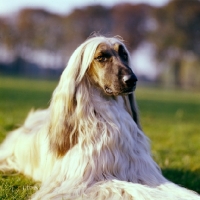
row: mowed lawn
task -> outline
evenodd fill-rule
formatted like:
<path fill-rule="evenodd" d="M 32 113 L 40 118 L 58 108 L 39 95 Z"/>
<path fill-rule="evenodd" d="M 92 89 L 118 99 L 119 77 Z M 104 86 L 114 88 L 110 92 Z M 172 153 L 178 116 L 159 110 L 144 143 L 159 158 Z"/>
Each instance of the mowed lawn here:
<path fill-rule="evenodd" d="M 167 178 L 176 183 L 183 186 L 196 191 L 200 194 L 200 93 L 192 91 L 169 90 L 157 87 L 157 88 L 139 86 L 136 91 L 142 126 L 145 133 L 150 138 L 153 157 L 162 169 L 163 173 Z M 32 109 L 42 109 L 48 107 L 52 93 L 58 82 L 58 81 L 37 80 L 18 78 L 4 77 L 0 76 L 0 142 L 3 140 L 8 132 L 18 127 L 22 124 L 28 113 Z M 39 184 L 24 176 L 15 172 L 7 174 L 5 173 L 0 173 L 0 199 L 4 199 L 8 200 L 15 199 L 26 199 L 37 189 Z"/>

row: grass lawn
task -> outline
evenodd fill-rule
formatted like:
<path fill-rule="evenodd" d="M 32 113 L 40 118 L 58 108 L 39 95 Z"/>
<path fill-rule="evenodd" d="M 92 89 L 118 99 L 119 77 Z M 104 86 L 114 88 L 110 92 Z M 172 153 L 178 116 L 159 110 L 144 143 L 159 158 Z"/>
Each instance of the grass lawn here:
<path fill-rule="evenodd" d="M 167 178 L 176 183 L 183 186 L 196 191 L 200 194 L 200 106 L 200 93 L 196 92 L 173 90 L 166 90 L 162 88 L 141 87 L 141 86 L 137 88 L 136 92 L 138 103 L 140 110 L 141 122 L 144 131 L 151 140 L 152 152 L 154 158 L 162 169 L 163 173 Z M 57 85 L 57 81 L 52 81 L 12 78 L 0 76 L 0 142 L 2 141 L 7 133 L 22 124 L 27 114 L 31 108 L 44 108 L 48 107 L 52 92 Z M 38 185 L 28 178 L 14 172 L 10 174 L 0 174 L 0 199 L 12 200 L 17 199 L 26 199 L 36 190 Z"/>

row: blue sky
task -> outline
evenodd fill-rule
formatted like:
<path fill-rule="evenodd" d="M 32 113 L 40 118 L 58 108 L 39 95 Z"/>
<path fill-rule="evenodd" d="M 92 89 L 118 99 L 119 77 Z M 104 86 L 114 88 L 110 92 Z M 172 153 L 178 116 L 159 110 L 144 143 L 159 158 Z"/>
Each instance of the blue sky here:
<path fill-rule="evenodd" d="M 70 13 L 73 9 L 78 8 L 80 8 L 84 6 L 91 5 L 99 4 L 107 6 L 112 6 L 118 3 L 128 2 L 133 3 L 142 3 L 142 2 L 150 4 L 156 6 L 161 6 L 170 1 L 168 0 L 0 0 L 0 15 L 8 15 L 16 12 L 23 8 L 27 7 L 42 8 L 52 12 L 62 14 L 66 14 Z"/>

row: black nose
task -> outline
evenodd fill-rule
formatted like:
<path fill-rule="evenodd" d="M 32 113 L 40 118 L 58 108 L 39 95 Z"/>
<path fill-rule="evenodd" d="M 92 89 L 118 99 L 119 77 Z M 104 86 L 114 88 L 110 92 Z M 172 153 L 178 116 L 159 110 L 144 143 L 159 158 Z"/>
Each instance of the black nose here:
<path fill-rule="evenodd" d="M 133 74 L 129 75 L 124 75 L 122 79 L 125 84 L 129 86 L 134 86 L 135 85 L 137 81 L 137 77 Z"/>

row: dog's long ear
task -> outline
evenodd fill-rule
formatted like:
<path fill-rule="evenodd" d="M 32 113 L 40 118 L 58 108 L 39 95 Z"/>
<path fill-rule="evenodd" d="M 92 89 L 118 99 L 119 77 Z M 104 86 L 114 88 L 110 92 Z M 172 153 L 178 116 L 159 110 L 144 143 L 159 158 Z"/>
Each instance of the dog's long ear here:
<path fill-rule="evenodd" d="M 86 97 L 86 85 L 85 74 L 92 60 L 98 44 L 94 44 L 91 38 L 91 40 L 85 42 L 76 49 L 70 58 L 67 66 L 63 72 L 59 83 L 53 94 L 50 106 L 50 121 L 48 126 L 49 132 L 50 150 L 58 156 L 63 156 L 71 148 L 78 142 L 78 128 L 79 124 L 78 119 L 78 115 L 81 115 L 85 108 L 79 104 L 88 105 L 81 102 L 86 101 L 84 97 Z M 83 96 L 80 98 L 81 94 Z"/>
<path fill-rule="evenodd" d="M 75 118 L 75 114 L 74 114 L 76 106 L 76 91 L 80 81 L 80 77 L 83 53 L 83 48 L 79 47 L 72 55 L 69 61 L 67 66 L 63 72 L 60 79 L 59 83 L 53 94 L 50 106 L 50 115 L 49 132 L 50 150 L 58 156 L 63 156 L 71 148 L 77 143 L 78 136 L 77 125 Z"/>
<path fill-rule="evenodd" d="M 75 108 L 76 104 L 75 97 L 74 99 L 75 87 L 75 82 L 71 81 L 70 84 L 67 79 L 65 83 L 64 84 L 61 77 L 61 79 L 59 85 L 58 85 L 53 94 L 50 106 L 50 113 L 49 134 L 50 146 L 50 150 L 58 156 L 62 156 L 63 155 L 72 147 L 76 144 L 77 140 L 77 128 L 75 123 L 73 120 L 73 112 Z"/>
<path fill-rule="evenodd" d="M 136 124 L 137 124 L 138 128 L 142 130 L 140 123 L 139 116 L 138 108 L 135 97 L 134 93 L 130 94 L 129 93 L 126 97 L 125 95 L 125 103 L 128 111 L 131 115 Z"/>

